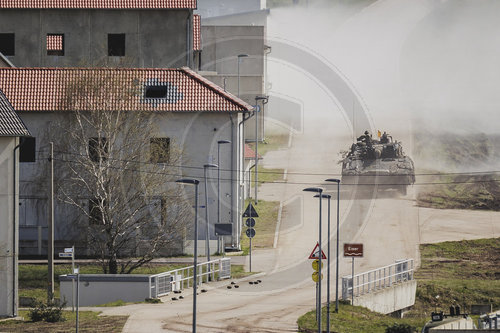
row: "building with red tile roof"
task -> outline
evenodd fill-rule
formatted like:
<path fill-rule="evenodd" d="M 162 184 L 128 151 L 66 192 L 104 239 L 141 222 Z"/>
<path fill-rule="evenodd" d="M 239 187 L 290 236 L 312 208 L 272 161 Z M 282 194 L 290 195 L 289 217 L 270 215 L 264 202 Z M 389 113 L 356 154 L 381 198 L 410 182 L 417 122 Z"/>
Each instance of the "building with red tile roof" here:
<path fill-rule="evenodd" d="M 36 236 L 33 232 L 39 226 L 46 224 L 46 217 L 41 208 L 46 206 L 45 192 L 36 187 L 46 167 L 48 142 L 60 140 L 71 140 L 52 130 L 51 124 L 60 124 L 66 121 L 71 121 L 74 111 L 90 111 L 95 108 L 101 111 L 151 111 L 154 126 L 150 134 L 151 145 L 159 140 L 168 143 L 166 147 L 176 147 L 183 152 L 182 162 L 179 166 L 179 176 L 202 179 L 203 175 L 203 165 L 217 157 L 218 141 L 223 139 L 232 141 L 221 151 L 219 163 L 222 171 L 221 192 L 229 194 L 221 197 L 221 223 L 234 223 L 234 236 L 226 238 L 229 244 L 238 244 L 241 231 L 241 209 L 238 170 L 244 169 L 242 138 L 238 124 L 242 121 L 242 114 L 252 112 L 253 107 L 204 78 L 189 68 L 170 69 L 92 68 L 0 68 L 0 89 L 4 91 L 35 138 L 37 149 L 37 160 L 33 163 L 22 163 L 20 177 L 23 186 L 20 190 L 20 202 L 23 213 L 20 217 L 20 250 L 22 254 L 37 255 Z M 77 229 L 70 227 L 75 215 L 60 203 L 56 203 L 55 218 L 60 223 L 55 237 L 57 246 L 80 235 Z M 209 198 L 216 198 L 215 187 L 209 187 Z M 212 221 L 216 220 L 216 209 L 211 209 Z M 105 95 L 94 91 L 94 87 L 105 90 Z M 210 236 L 216 244 L 216 238 L 212 230 Z M 81 147 L 79 151 L 86 151 L 86 147 Z M 200 232 L 200 240 L 206 236 Z M 90 146 L 91 137 L 87 140 Z M 88 200 L 83 196 L 80 200 Z"/>
<path fill-rule="evenodd" d="M 150 67 L 161 68 L 175 68 L 186 66 L 193 68 L 194 50 L 199 49 L 199 17 L 195 18 L 193 11 L 197 5 L 197 0 L 0 0 L 0 52 L 18 67 L 96 67 L 100 66 L 144 68 Z M 198 37 L 193 38 L 193 32 L 198 33 Z"/>

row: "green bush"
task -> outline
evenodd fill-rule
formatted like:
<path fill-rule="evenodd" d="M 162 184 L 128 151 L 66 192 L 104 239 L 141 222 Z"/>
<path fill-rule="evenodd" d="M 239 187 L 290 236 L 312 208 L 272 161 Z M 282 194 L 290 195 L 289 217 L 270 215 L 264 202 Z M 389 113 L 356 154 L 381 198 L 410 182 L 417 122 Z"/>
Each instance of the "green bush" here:
<path fill-rule="evenodd" d="M 44 321 L 53 323 L 54 322 L 60 322 L 66 320 L 63 316 L 63 308 L 67 302 L 62 303 L 54 301 L 50 301 L 46 303 L 41 302 L 37 302 L 34 308 L 30 309 L 28 315 L 31 321 L 34 322 Z"/>
<path fill-rule="evenodd" d="M 385 333 L 413 333 L 415 332 L 415 328 L 408 324 L 402 323 L 397 323 L 386 328 Z"/>

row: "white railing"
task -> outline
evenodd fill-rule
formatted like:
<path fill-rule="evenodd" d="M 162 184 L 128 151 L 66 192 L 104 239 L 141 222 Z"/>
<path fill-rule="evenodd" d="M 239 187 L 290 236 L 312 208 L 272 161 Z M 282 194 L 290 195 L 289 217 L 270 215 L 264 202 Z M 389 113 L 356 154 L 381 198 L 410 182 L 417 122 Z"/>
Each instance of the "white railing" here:
<path fill-rule="evenodd" d="M 349 299 L 352 295 L 354 289 L 354 296 L 357 296 L 393 286 L 395 284 L 411 280 L 413 280 L 414 264 L 413 259 L 397 260 L 396 263 L 376 269 L 354 275 L 354 279 L 350 276 L 342 277 L 342 299 Z"/>
<path fill-rule="evenodd" d="M 193 285 L 194 272 L 193 271 L 194 265 L 189 266 L 166 272 L 149 276 L 149 298 L 156 298 L 167 294 L 173 291 L 178 291 Z M 207 262 L 197 263 L 197 276 L 198 284 L 202 285 L 204 278 L 206 282 L 229 278 L 231 277 L 231 265 L 230 258 L 222 258 Z"/>

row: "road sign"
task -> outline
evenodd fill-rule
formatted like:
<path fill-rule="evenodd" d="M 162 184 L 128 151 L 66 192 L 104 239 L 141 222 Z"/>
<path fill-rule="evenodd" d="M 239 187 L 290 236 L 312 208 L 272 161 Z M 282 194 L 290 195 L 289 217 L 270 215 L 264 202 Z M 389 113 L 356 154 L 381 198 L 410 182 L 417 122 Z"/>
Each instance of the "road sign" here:
<path fill-rule="evenodd" d="M 73 248 L 64 248 L 64 253 L 73 253 Z"/>
<path fill-rule="evenodd" d="M 256 211 L 251 202 L 250 202 L 245 211 L 243 215 L 243 217 L 254 217 L 258 218 L 259 216 Z"/>
<path fill-rule="evenodd" d="M 363 257 L 363 244 L 356 244 L 344 243 L 344 257 Z"/>
<path fill-rule="evenodd" d="M 315 271 L 319 271 L 319 259 L 317 259 L 312 262 L 312 266 Z M 323 268 L 323 261 L 321 264 L 321 268 Z"/>
<path fill-rule="evenodd" d="M 255 229 L 251 228 L 249 228 L 246 230 L 246 234 L 248 238 L 253 238 L 255 235 L 256 234 Z"/>
<path fill-rule="evenodd" d="M 232 224 L 230 223 L 216 223 L 215 225 L 214 223 L 215 229 L 215 235 L 218 236 L 228 236 L 232 235 Z"/>
<path fill-rule="evenodd" d="M 249 218 L 245 221 L 245 225 L 248 227 L 252 228 L 254 227 L 256 222 L 254 218 Z"/>
<path fill-rule="evenodd" d="M 310 259 L 319 259 L 319 243 L 317 243 L 310 255 L 309 258 Z M 321 254 L 322 254 L 321 258 L 323 259 L 327 259 L 326 255 L 324 253 L 322 249 Z"/>
<path fill-rule="evenodd" d="M 314 282 L 318 282 L 319 272 L 315 271 L 314 273 L 313 271 L 312 278 Z M 321 281 L 323 278 L 323 274 L 321 274 Z"/>
<path fill-rule="evenodd" d="M 64 257 L 71 258 L 73 257 L 73 253 L 59 253 L 59 257 Z"/>

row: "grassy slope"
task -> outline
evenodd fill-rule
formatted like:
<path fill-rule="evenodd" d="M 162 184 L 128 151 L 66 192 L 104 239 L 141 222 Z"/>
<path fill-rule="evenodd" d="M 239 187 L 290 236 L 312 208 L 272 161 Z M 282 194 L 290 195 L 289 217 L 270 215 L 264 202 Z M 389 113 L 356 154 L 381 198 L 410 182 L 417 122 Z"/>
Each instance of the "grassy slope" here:
<path fill-rule="evenodd" d="M 418 282 L 415 307 L 405 315 L 405 319 L 401 320 L 375 313 L 363 308 L 346 305 L 341 305 L 338 315 L 334 314 L 332 327 L 335 332 L 344 333 L 369 332 L 384 332 L 386 327 L 394 323 L 406 323 L 412 326 L 420 328 L 429 320 L 431 312 L 437 309 L 448 313 L 448 307 L 453 304 L 458 304 L 463 308 L 462 312 L 468 312 L 471 304 L 493 304 L 494 309 L 500 308 L 500 238 L 469 241 L 451 242 L 421 245 L 421 268 L 414 274 Z M 315 313 L 312 311 L 299 318 L 298 323 L 304 331 L 314 329 L 315 325 L 314 319 Z"/>

